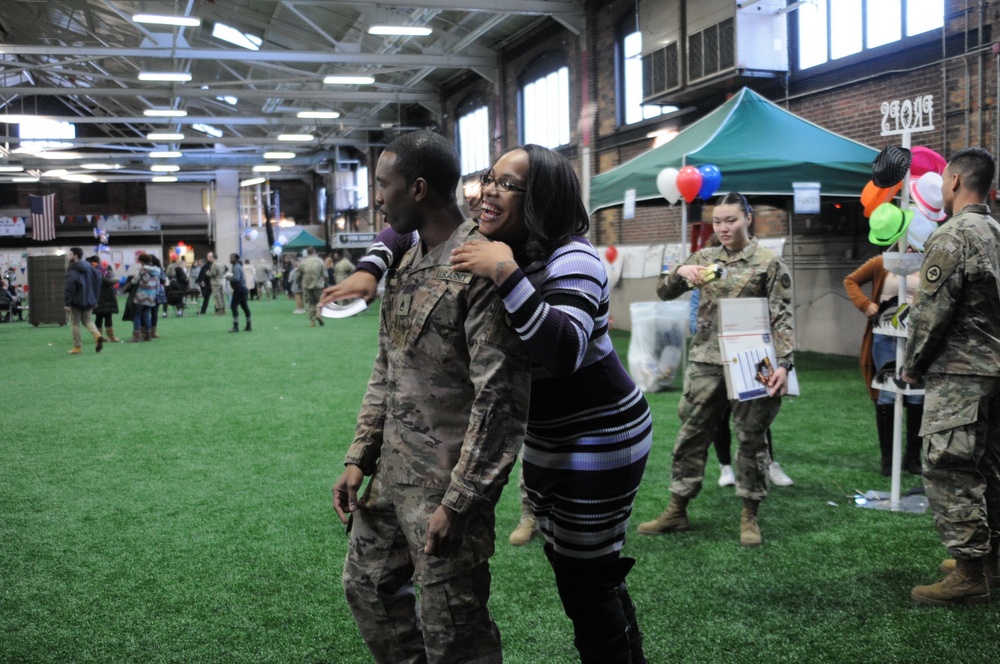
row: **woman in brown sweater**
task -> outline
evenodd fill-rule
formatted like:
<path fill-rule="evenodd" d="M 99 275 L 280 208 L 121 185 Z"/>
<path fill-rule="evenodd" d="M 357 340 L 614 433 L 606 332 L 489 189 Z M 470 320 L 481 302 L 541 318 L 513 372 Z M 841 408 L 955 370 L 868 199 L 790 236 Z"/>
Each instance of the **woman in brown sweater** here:
<path fill-rule="evenodd" d="M 845 278 L 844 287 L 851 301 L 858 310 L 865 314 L 868 320 L 862 340 L 860 355 L 860 364 L 864 381 L 876 410 L 876 421 L 881 457 L 881 475 L 887 476 L 891 475 L 892 439 L 894 420 L 894 393 L 871 387 L 872 380 L 888 361 L 895 362 L 896 337 L 873 333 L 880 310 L 895 303 L 898 298 L 898 277 L 885 269 L 882 255 L 878 255 L 865 263 Z M 921 474 L 919 429 L 923 411 L 923 396 L 907 396 L 906 403 L 907 437 L 902 467 L 912 474 Z M 907 301 L 912 301 L 912 292 L 916 285 L 916 279 L 909 279 L 908 284 Z M 872 283 L 871 297 L 865 295 L 861 285 Z"/>

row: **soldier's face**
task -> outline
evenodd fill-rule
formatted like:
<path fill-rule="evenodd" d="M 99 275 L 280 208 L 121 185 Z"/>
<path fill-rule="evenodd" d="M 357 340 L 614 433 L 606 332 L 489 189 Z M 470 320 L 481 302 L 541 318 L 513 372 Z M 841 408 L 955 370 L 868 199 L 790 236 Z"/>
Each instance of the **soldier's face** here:
<path fill-rule="evenodd" d="M 713 211 L 713 230 L 723 246 L 731 250 L 737 251 L 743 248 L 749 241 L 748 229 L 750 220 L 738 204 L 716 205 Z"/>
<path fill-rule="evenodd" d="M 413 206 L 413 185 L 408 185 L 403 177 L 395 168 L 396 154 L 391 152 L 383 152 L 379 159 L 376 169 L 376 180 L 377 184 L 375 202 L 387 222 L 397 233 L 406 234 L 418 229 L 418 223 Z"/>
<path fill-rule="evenodd" d="M 502 181 L 521 188 L 526 187 L 530 162 L 526 151 L 518 149 L 502 155 L 494 165 L 490 172 L 494 182 L 482 186 L 481 197 L 480 231 L 490 239 L 516 245 L 523 243 L 527 236 L 527 229 L 524 218 L 525 193 L 517 190 L 503 191 L 498 187 L 497 182 Z"/>

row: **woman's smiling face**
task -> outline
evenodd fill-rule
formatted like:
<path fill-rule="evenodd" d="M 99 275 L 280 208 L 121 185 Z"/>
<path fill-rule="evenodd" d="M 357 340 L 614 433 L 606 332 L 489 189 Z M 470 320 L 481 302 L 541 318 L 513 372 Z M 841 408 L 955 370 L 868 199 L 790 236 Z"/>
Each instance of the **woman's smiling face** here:
<path fill-rule="evenodd" d="M 490 239 L 504 242 L 513 246 L 521 244 L 528 234 L 524 219 L 524 211 L 525 193 L 514 190 L 503 192 L 496 187 L 496 180 L 504 180 L 513 185 L 523 188 L 527 186 L 527 176 L 529 169 L 529 160 L 527 152 L 521 149 L 516 149 L 501 156 L 494 165 L 489 174 L 495 181 L 481 187 L 481 198 L 480 231 Z"/>

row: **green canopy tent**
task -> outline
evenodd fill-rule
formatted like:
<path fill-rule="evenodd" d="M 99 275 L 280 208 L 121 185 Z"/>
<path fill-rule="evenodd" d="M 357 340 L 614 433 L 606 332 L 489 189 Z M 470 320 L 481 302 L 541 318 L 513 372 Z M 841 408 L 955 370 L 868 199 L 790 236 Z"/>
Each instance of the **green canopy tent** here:
<path fill-rule="evenodd" d="M 678 134 L 674 139 L 592 179 L 590 189 L 590 211 L 624 203 L 626 190 L 635 190 L 635 202 L 663 199 L 656 186 L 657 175 L 665 168 L 713 164 L 721 170 L 722 178 L 719 192 L 736 191 L 750 195 L 793 195 L 792 182 L 817 182 L 821 184 L 821 195 L 840 196 L 858 196 L 871 177 L 871 163 L 878 154 L 877 150 L 824 129 L 785 110 L 747 88 L 743 88 L 731 99 Z"/>
<path fill-rule="evenodd" d="M 310 247 L 326 247 L 325 242 L 310 233 L 306 229 L 301 229 L 299 233 L 283 245 L 283 251 L 295 250 L 299 250 Z"/>

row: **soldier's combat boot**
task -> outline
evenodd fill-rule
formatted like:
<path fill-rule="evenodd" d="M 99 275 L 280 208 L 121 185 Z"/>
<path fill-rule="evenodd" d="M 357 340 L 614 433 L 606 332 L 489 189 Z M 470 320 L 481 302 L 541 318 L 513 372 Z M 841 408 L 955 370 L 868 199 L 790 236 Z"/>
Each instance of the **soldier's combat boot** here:
<path fill-rule="evenodd" d="M 667 508 L 654 520 L 640 524 L 637 529 L 640 534 L 649 535 L 656 535 L 690 530 L 690 524 L 686 509 L 689 502 L 689 498 L 672 493 Z"/>
<path fill-rule="evenodd" d="M 527 544 L 539 530 L 537 522 L 533 515 L 522 515 L 519 523 L 516 529 L 510 534 L 509 539 L 510 543 L 515 546 L 521 546 Z"/>
<path fill-rule="evenodd" d="M 984 572 L 987 583 L 991 588 L 1000 588 L 1000 552 L 995 547 L 987 556 L 984 560 Z M 956 567 L 956 559 L 946 559 L 941 563 L 939 568 L 941 572 L 947 575 L 955 571 Z"/>
<path fill-rule="evenodd" d="M 760 501 L 756 501 L 748 499 L 743 499 L 743 508 L 741 513 L 740 536 L 740 544 L 745 547 L 752 547 L 759 546 L 762 542 L 762 538 L 759 525 L 758 516 Z"/>
<path fill-rule="evenodd" d="M 990 591 L 985 572 L 983 558 L 956 558 L 954 570 L 939 582 L 930 585 L 914 587 L 911 592 L 911 598 L 916 602 L 942 606 L 949 606 L 990 603 Z"/>

